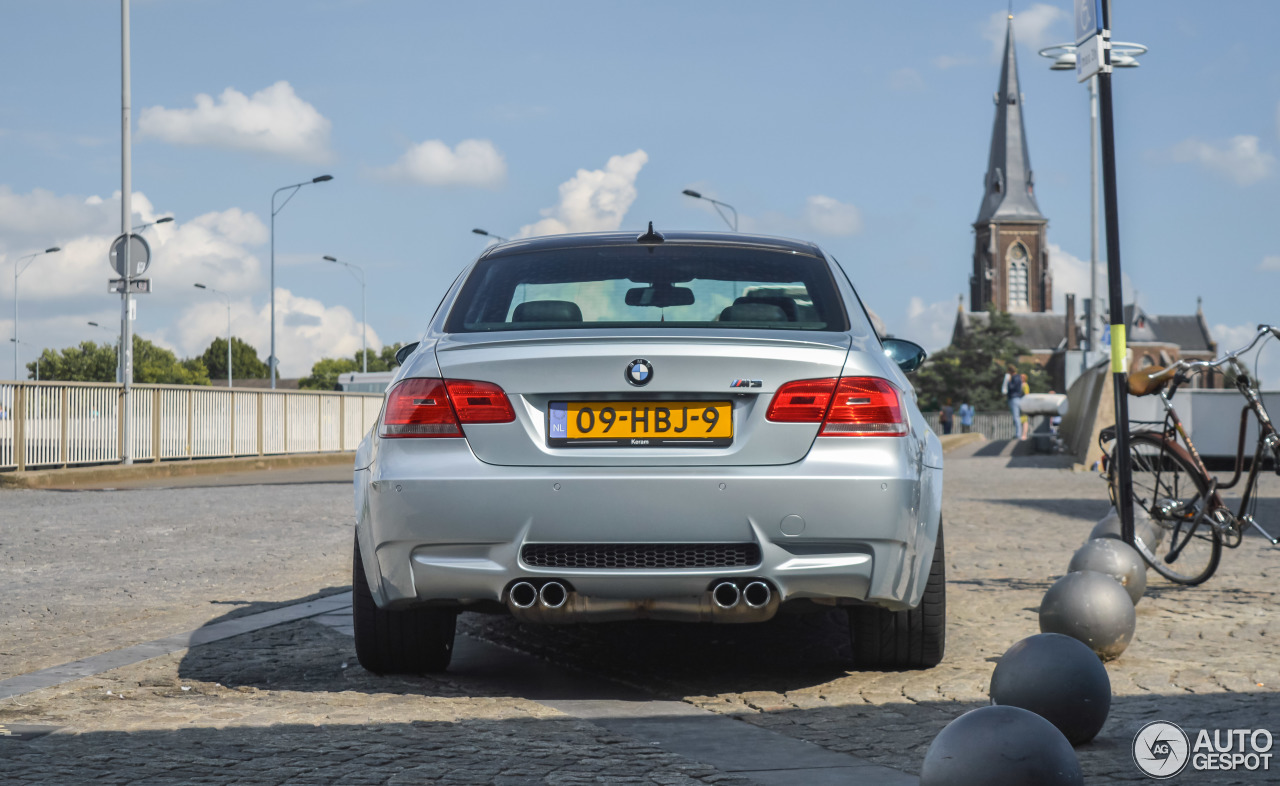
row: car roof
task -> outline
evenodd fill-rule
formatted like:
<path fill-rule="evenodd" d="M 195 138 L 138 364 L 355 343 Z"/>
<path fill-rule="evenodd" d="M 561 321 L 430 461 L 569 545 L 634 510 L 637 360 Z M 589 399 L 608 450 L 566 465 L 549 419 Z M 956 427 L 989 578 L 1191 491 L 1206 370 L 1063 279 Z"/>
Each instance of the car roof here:
<path fill-rule="evenodd" d="M 668 231 L 658 230 L 664 238 L 663 247 L 708 245 L 771 250 L 793 253 L 800 253 L 821 258 L 825 258 L 817 245 L 806 241 L 769 236 L 726 232 Z M 599 232 L 542 236 L 510 240 L 491 246 L 481 254 L 480 259 L 493 258 L 535 251 L 604 246 L 643 246 L 636 241 L 642 233 L 630 232 Z"/>

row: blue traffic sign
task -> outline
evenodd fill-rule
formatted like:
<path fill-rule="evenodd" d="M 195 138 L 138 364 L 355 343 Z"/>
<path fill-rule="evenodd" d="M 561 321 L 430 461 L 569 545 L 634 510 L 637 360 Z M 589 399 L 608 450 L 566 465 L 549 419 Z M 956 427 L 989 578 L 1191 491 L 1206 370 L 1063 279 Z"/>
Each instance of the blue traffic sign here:
<path fill-rule="evenodd" d="M 1077 45 L 1081 45 L 1090 37 L 1101 33 L 1103 29 L 1102 4 L 1103 0 L 1075 0 L 1075 21 L 1076 41 Z"/>

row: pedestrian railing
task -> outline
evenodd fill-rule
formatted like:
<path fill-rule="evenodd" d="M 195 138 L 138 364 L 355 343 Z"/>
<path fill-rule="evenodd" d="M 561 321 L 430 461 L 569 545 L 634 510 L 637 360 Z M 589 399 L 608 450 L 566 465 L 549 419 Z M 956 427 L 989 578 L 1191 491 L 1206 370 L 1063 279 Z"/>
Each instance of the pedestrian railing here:
<path fill-rule="evenodd" d="M 972 426 L 969 431 L 980 433 L 990 440 L 1006 440 L 1016 438 L 1017 434 L 1011 414 L 1008 410 L 975 412 Z M 940 436 L 943 432 L 940 423 L 938 411 L 926 413 L 926 418 L 933 430 Z M 953 418 L 952 433 L 960 433 L 964 431 L 957 414 Z"/>
<path fill-rule="evenodd" d="M 132 386 L 131 456 L 140 461 L 353 451 L 376 421 L 384 398 L 379 394 L 299 391 L 279 391 L 160 385 Z M 62 382 L 0 382 L 0 471 L 120 462 L 124 437 L 121 386 L 113 384 Z"/>

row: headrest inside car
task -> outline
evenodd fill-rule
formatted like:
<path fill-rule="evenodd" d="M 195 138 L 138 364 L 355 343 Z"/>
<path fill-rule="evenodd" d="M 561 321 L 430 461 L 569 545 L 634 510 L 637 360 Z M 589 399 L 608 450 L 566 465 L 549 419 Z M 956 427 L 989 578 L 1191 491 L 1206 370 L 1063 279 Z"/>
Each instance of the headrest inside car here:
<path fill-rule="evenodd" d="M 720 314 L 719 321 L 724 322 L 785 322 L 789 321 L 786 314 L 781 307 L 772 304 L 753 302 L 734 303 L 735 304 L 724 309 Z"/>
<path fill-rule="evenodd" d="M 786 296 L 766 296 L 748 295 L 736 299 L 733 305 L 738 305 L 754 303 L 775 305 L 782 309 L 788 321 L 797 321 L 798 312 L 797 303 L 793 298 Z"/>
<path fill-rule="evenodd" d="M 521 303 L 515 308 L 512 318 L 512 322 L 583 322 L 582 311 L 577 304 L 571 301 L 551 300 L 541 300 Z"/>

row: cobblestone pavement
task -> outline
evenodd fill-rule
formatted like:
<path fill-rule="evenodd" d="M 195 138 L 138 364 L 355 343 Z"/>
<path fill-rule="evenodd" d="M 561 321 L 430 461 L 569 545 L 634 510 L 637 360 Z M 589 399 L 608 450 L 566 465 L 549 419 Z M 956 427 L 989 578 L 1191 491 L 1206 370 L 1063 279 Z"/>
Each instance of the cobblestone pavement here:
<path fill-rule="evenodd" d="M 7 612 L 0 616 L 0 679 L 196 627 L 232 612 L 247 613 L 349 583 L 351 494 L 349 482 L 282 486 L 84 492 L 0 490 L 0 592 Z"/>
<path fill-rule="evenodd" d="M 43 783 L 380 783 L 741 783 L 739 778 L 560 714 L 479 672 L 410 679 L 376 678 L 359 669 L 342 619 L 331 617 L 267 629 L 0 703 L 0 724 L 45 724 L 63 731 L 23 742 L 0 740 L 0 781 Z M 505 618 L 463 615 L 459 631 L 584 672 L 612 677 L 663 698 L 674 698 L 769 729 L 906 771 L 916 771 L 933 736 L 954 717 L 985 703 L 991 669 L 1008 645 L 1037 631 L 1036 610 L 1043 593 L 1108 506 L 1102 482 L 1093 475 L 1043 468 L 1021 459 L 948 456 L 946 498 L 950 623 L 947 659 L 933 670 L 881 673 L 847 671 L 847 629 L 838 615 L 787 617 L 762 626 L 692 626 L 634 623 L 548 628 L 524 626 Z M 1090 783 L 1146 781 L 1130 760 L 1130 742 L 1139 725 L 1156 718 L 1176 722 L 1192 733 L 1201 728 L 1268 728 L 1280 738 L 1277 583 L 1280 556 L 1252 537 L 1239 550 L 1227 552 L 1217 575 L 1201 588 L 1176 588 L 1149 572 L 1149 592 L 1138 607 L 1138 631 L 1127 653 L 1107 666 L 1115 693 L 1110 720 L 1097 739 L 1076 749 Z M 1256 784 L 1280 781 L 1276 773 L 1185 773 L 1173 782 Z M 1259 520 L 1280 523 L 1280 481 L 1268 475 Z M 334 560 L 346 560 L 349 533 L 335 525 Z M 341 524 L 346 509 L 330 505 L 326 513 Z"/>

